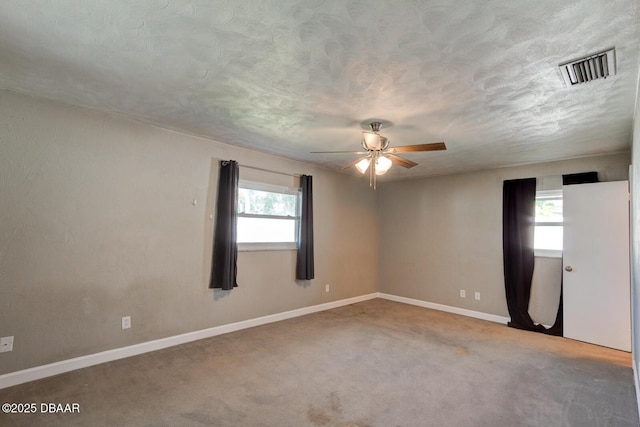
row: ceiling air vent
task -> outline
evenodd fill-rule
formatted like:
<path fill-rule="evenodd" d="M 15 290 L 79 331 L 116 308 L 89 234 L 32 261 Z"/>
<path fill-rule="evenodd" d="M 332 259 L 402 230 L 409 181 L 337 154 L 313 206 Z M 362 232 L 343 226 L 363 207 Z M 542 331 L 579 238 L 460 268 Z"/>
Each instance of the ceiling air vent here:
<path fill-rule="evenodd" d="M 559 65 L 563 77 L 567 87 L 589 82 L 596 79 L 605 78 L 616 74 L 615 57 L 615 47 L 605 51 L 590 55 L 586 57 Z"/>

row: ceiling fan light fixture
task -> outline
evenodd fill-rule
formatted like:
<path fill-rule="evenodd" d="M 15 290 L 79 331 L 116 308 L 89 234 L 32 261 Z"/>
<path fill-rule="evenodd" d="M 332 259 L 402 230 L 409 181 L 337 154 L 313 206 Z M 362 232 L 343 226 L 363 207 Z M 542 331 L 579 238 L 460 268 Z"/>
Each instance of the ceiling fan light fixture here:
<path fill-rule="evenodd" d="M 375 170 L 377 175 L 384 175 L 390 169 L 392 165 L 392 161 L 388 158 L 384 156 L 379 156 L 376 160 Z"/>
<path fill-rule="evenodd" d="M 388 139 L 376 133 L 367 131 L 363 131 L 364 145 L 367 150 L 381 150 Z"/>
<path fill-rule="evenodd" d="M 355 164 L 355 166 L 359 172 L 361 172 L 363 174 L 366 172 L 370 164 L 370 159 L 368 158 L 364 158 Z"/>
<path fill-rule="evenodd" d="M 394 163 L 408 169 L 418 165 L 419 164 L 396 154 L 397 153 L 408 153 L 430 151 L 437 151 L 446 149 L 444 142 L 402 146 L 389 148 L 390 143 L 389 139 L 379 134 L 383 122 L 375 121 L 369 124 L 371 131 L 362 131 L 363 137 L 361 141 L 361 145 L 365 151 L 321 151 L 312 153 L 346 153 L 363 155 L 365 156 L 351 162 L 342 169 L 354 167 L 362 174 L 366 174 L 368 170 L 370 187 L 376 190 L 376 184 L 377 176 L 386 174 Z"/>

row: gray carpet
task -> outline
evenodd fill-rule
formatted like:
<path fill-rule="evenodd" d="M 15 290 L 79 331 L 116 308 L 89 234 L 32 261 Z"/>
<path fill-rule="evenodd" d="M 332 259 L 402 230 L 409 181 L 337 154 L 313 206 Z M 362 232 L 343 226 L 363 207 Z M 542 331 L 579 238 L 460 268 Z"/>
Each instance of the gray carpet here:
<path fill-rule="evenodd" d="M 1 426 L 65 425 L 102 426 L 512 426 L 639 426 L 630 354 L 561 338 L 515 330 L 498 324 L 379 299 L 220 336 L 100 365 L 1 390 L 0 402 L 79 403 L 80 414 L 0 414 Z"/>

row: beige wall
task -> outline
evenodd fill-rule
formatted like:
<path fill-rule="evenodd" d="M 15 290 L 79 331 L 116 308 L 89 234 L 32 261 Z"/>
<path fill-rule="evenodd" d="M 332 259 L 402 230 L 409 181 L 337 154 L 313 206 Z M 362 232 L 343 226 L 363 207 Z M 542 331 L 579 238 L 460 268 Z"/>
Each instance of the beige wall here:
<path fill-rule="evenodd" d="M 503 276 L 502 245 L 502 186 L 504 180 L 531 177 L 540 177 L 596 170 L 602 181 L 625 180 L 628 175 L 629 155 L 625 154 L 588 158 L 491 170 L 473 173 L 382 183 L 379 194 L 381 257 L 380 290 L 385 293 L 497 315 L 508 316 L 505 299 Z M 537 258 L 531 313 L 536 321 L 553 324 L 559 294 L 560 260 Z M 474 300 L 473 292 L 481 292 L 481 301 Z M 459 298 L 459 289 L 466 289 L 466 298 Z"/>
<path fill-rule="evenodd" d="M 0 91 L 0 336 L 14 335 L 14 351 L 0 354 L 0 374 L 160 338 L 377 291 L 378 222 L 376 196 L 361 179 L 331 172 L 311 165 L 257 153 L 107 115 Z M 208 219 L 215 203 L 218 158 L 285 172 L 311 174 L 314 178 L 316 279 L 307 284 L 294 281 L 295 251 L 243 252 L 238 255 L 239 287 L 230 292 L 208 290 L 213 223 Z M 121 331 L 121 316 L 132 316 L 132 329 Z M 331 284 L 331 293 L 324 293 L 325 283 Z"/>
<path fill-rule="evenodd" d="M 632 149 L 632 164 L 630 180 L 631 186 L 631 278 L 632 282 L 631 297 L 632 319 L 632 349 L 636 380 L 636 387 L 640 382 L 640 372 L 638 369 L 640 366 L 640 81 L 636 96 Z M 640 408 L 640 390 L 636 389 L 637 396 Z"/>
<path fill-rule="evenodd" d="M 507 316 L 502 275 L 501 211 L 502 180 L 597 170 L 602 180 L 627 179 L 628 154 L 590 158 L 423 179 L 382 183 L 377 192 L 370 191 L 366 181 L 313 166 L 166 130 L 120 118 L 0 91 L 0 336 L 14 335 L 14 351 L 0 354 L 0 374 L 183 333 L 377 291 L 499 315 Z M 241 252 L 238 258 L 240 287 L 230 292 L 208 290 L 213 223 L 209 219 L 215 204 L 218 159 L 236 159 L 242 164 L 314 176 L 316 279 L 307 284 L 294 281 L 295 251 Z M 553 323 L 559 283 L 552 283 L 560 260 L 537 259 L 531 310 L 538 322 Z M 295 183 L 291 178 L 241 169 L 241 177 L 285 184 Z M 132 316 L 132 329 L 122 332 L 119 319 L 126 314 Z M 459 299 L 459 289 L 467 289 L 467 299 Z M 481 301 L 473 300 L 474 291 L 481 291 Z M 323 292 L 326 283 L 331 284 L 331 293 Z"/>

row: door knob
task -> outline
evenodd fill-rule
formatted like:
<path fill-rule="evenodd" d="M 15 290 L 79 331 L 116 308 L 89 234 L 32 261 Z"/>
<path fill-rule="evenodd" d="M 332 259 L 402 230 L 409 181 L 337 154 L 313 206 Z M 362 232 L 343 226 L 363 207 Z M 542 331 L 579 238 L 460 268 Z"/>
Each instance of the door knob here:
<path fill-rule="evenodd" d="M 568 273 L 569 272 L 573 271 L 573 270 L 572 266 L 566 266 L 565 269 Z"/>

